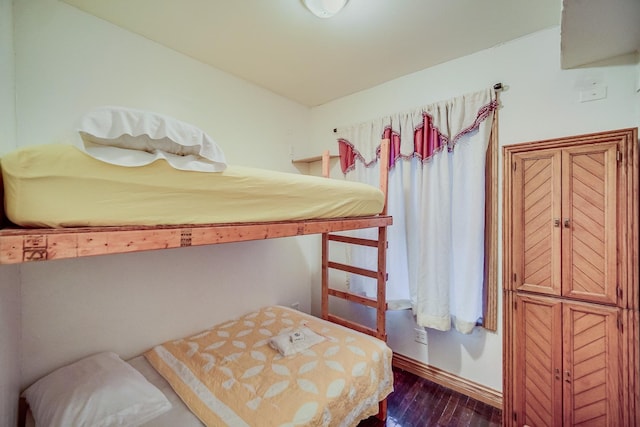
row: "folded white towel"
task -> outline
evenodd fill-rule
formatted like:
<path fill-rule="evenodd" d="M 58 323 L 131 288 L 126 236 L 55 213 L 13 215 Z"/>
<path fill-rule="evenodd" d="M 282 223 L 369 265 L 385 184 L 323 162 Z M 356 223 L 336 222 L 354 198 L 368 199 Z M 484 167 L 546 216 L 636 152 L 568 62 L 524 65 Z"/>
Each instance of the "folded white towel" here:
<path fill-rule="evenodd" d="M 323 336 L 317 334 L 307 327 L 301 327 L 292 331 L 275 336 L 269 340 L 269 345 L 273 348 L 278 351 L 284 356 L 289 356 L 303 351 L 314 345 L 326 340 Z"/>

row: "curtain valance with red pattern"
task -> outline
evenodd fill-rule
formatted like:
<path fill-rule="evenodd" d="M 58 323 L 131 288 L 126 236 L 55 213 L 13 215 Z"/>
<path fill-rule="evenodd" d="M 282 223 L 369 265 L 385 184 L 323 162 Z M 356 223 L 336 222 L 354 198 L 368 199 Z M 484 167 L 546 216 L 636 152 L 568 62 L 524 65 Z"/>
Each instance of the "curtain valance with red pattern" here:
<path fill-rule="evenodd" d="M 368 122 L 341 131 L 338 139 L 341 168 L 345 174 L 354 168 L 357 160 L 366 167 L 370 167 L 376 162 L 380 155 L 380 148 L 379 143 L 372 152 L 367 148 L 361 151 L 362 147 L 357 147 L 363 127 L 380 128 L 379 136 L 372 135 L 374 140 L 390 139 L 390 167 L 394 166 L 398 160 L 403 159 L 417 158 L 423 161 L 428 161 L 437 153 L 445 149 L 452 151 L 459 140 L 466 135 L 477 130 L 481 123 L 487 119 L 497 107 L 497 100 L 489 99 L 487 103 L 480 106 L 475 115 L 469 116 L 454 124 L 447 113 L 453 111 L 453 104 L 458 98 L 453 100 L 423 107 L 415 111 L 407 113 L 402 113 L 378 119 L 376 124 Z M 401 133 L 409 124 L 414 126 L 410 135 L 401 139 Z M 435 110 L 436 114 L 431 113 Z"/>

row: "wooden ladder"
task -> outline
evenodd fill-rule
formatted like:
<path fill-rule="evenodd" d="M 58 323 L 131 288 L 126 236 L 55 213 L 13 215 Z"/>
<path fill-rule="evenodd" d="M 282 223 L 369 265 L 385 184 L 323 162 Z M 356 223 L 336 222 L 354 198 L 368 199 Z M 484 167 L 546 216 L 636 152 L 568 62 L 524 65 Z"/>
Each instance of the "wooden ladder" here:
<path fill-rule="evenodd" d="M 357 238 L 327 233 L 322 233 L 322 318 L 347 327 L 376 337 L 386 342 L 386 313 L 387 309 L 386 296 L 386 250 L 387 242 L 386 238 L 387 232 L 386 227 L 378 227 L 378 240 Z M 378 271 L 370 270 L 330 261 L 328 251 L 329 241 L 333 241 L 363 246 L 376 247 L 378 251 Z M 377 280 L 377 293 L 376 298 L 358 295 L 348 292 L 335 289 L 329 287 L 329 269 L 335 269 L 372 278 Z M 377 309 L 376 328 L 374 329 L 329 313 L 329 296 L 336 297 Z"/>
<path fill-rule="evenodd" d="M 386 263 L 387 237 L 387 226 L 378 227 L 378 240 L 351 237 L 327 233 L 322 233 L 322 298 L 321 303 L 322 311 L 321 318 L 376 337 L 386 342 L 387 338 L 386 331 L 386 313 L 387 309 L 386 296 L 386 284 L 387 280 Z M 329 241 L 377 248 L 377 271 L 357 267 L 335 262 L 329 260 Z M 329 288 L 329 269 L 334 269 L 376 279 L 377 283 L 376 298 L 359 295 L 344 291 Z M 376 325 L 375 329 L 360 324 L 329 313 L 329 295 L 376 309 Z M 380 158 L 380 188 L 385 196 L 384 206 L 381 215 L 387 215 L 387 198 L 389 154 L 389 139 L 381 141 Z M 329 177 L 329 152 L 327 151 L 323 154 L 322 173 L 324 177 Z"/>

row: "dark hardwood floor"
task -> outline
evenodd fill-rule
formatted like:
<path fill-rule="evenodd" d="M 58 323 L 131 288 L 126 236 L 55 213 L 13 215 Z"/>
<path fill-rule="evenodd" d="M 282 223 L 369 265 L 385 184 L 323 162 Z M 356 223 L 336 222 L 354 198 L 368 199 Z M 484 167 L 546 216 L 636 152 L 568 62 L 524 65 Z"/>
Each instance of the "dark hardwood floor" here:
<path fill-rule="evenodd" d="M 388 412 L 386 424 L 374 417 L 361 421 L 358 427 L 413 427 L 436 426 L 461 427 L 500 426 L 502 413 L 500 410 L 407 372 L 394 368 L 394 391 L 388 398 Z"/>

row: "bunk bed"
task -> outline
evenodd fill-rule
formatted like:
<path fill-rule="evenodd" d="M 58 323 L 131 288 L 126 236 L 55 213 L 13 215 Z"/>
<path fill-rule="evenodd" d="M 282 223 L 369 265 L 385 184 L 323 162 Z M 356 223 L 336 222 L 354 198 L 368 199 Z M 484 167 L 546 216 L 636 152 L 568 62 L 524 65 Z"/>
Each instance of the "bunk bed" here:
<path fill-rule="evenodd" d="M 318 234 L 322 235 L 322 277 L 321 320 L 386 341 L 386 313 L 387 309 L 385 288 L 387 279 L 386 264 L 387 227 L 392 224 L 392 218 L 386 214 L 386 200 L 389 153 L 389 140 L 381 142 L 381 158 L 380 189 L 384 196 L 383 208 L 378 212 L 362 216 L 354 216 L 284 219 L 265 221 L 227 221 L 211 223 L 154 225 L 139 225 L 79 226 L 52 228 L 39 226 L 33 227 L 17 226 L 6 219 L 5 212 L 1 212 L 2 224 L 0 231 L 0 265 L 47 261 L 61 259 L 215 244 Z M 376 248 L 378 255 L 378 266 L 373 271 L 329 260 L 330 241 Z M 376 279 L 377 286 L 377 298 L 370 298 L 331 288 L 329 284 L 329 272 L 331 268 Z M 374 329 L 334 315 L 329 310 L 330 296 L 367 306 L 376 310 L 376 324 Z M 378 228 L 378 238 L 373 240 L 350 237 L 341 232 L 364 228 Z M 329 177 L 329 152 L 323 155 L 322 175 Z M 379 402 L 377 417 L 386 419 L 386 398 Z M 21 405 L 21 422 L 25 421 L 26 408 L 23 399 Z"/>

